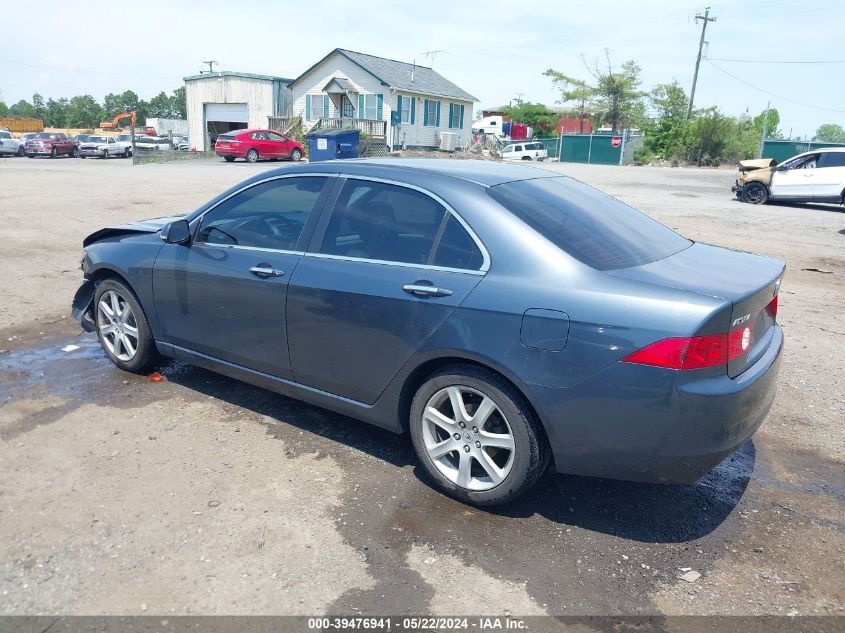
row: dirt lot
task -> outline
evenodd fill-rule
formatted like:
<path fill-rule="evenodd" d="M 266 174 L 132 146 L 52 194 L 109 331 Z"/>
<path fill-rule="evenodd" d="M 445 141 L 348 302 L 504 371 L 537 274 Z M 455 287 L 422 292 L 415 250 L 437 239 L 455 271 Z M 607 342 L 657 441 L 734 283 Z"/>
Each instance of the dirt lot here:
<path fill-rule="evenodd" d="M 132 167 L 128 161 L 34 160 L 0 159 L 0 219 L 5 230 L 0 280 L 0 614 L 319 614 L 323 613 L 668 614 L 845 614 L 845 392 L 845 214 L 840 207 L 816 205 L 751 207 L 731 200 L 732 171 L 570 165 L 548 165 L 599 187 L 649 213 L 690 238 L 779 257 L 788 263 L 778 314 L 788 338 L 775 408 L 753 440 L 694 487 L 648 485 L 549 475 L 524 499 L 503 509 L 483 512 L 448 499 L 426 486 L 407 439 L 192 367 L 171 364 L 164 384 L 116 371 L 69 317 L 69 304 L 78 284 L 82 237 L 105 224 L 187 211 L 254 172 L 278 166 L 198 162 Z M 692 584 L 678 578 L 686 566 L 702 574 Z"/>

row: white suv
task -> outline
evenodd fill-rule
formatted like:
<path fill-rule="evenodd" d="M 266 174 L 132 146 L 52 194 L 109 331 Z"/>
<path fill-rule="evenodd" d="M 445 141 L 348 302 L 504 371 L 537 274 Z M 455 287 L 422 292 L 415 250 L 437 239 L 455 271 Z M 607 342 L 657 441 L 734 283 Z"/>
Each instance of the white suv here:
<path fill-rule="evenodd" d="M 544 161 L 548 156 L 548 152 L 544 144 L 539 142 L 519 142 L 509 144 L 503 148 L 502 159 L 509 160 Z"/>
<path fill-rule="evenodd" d="M 845 146 L 835 148 L 822 148 L 800 154 L 777 165 L 754 169 L 742 174 L 732 189 L 740 200 L 755 204 L 764 204 L 768 201 L 845 203 Z M 744 161 L 739 164 L 742 172 L 757 165 L 762 161 Z"/>

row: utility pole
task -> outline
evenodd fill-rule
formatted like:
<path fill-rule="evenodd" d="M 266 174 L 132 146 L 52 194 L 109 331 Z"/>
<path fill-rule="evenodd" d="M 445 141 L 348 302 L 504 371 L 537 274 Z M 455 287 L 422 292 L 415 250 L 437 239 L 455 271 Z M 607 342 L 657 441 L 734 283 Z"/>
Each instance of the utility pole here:
<path fill-rule="evenodd" d="M 703 20 L 702 30 L 700 39 L 698 53 L 695 68 L 687 115 L 687 119 L 690 118 L 693 107 L 694 100 L 697 81 L 704 42 L 705 35 L 708 22 L 715 22 L 716 18 L 709 17 L 709 11 L 710 7 L 706 7 L 705 13 L 703 16 L 698 13 L 695 17 L 695 21 L 697 24 L 699 20 Z"/>
<path fill-rule="evenodd" d="M 214 60 L 207 60 L 202 62 L 203 65 L 208 65 L 208 71 L 209 73 L 213 73 L 213 66 L 214 64 L 218 64 L 220 63 Z M 202 70 L 201 73 L 203 72 Z"/>
<path fill-rule="evenodd" d="M 763 158 L 763 154 L 765 138 L 768 125 L 769 114 L 770 106 L 770 102 L 767 102 L 767 106 L 765 111 L 763 123 L 761 133 L 759 152 L 758 158 Z"/>

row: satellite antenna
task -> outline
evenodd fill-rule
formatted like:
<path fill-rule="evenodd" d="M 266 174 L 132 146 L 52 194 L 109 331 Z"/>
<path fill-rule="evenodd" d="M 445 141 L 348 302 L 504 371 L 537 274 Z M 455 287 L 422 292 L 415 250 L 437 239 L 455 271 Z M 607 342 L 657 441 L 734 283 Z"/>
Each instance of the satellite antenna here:
<path fill-rule="evenodd" d="M 432 68 L 434 64 L 434 60 L 438 54 L 443 53 L 448 53 L 448 51 L 441 49 L 432 50 L 426 51 L 422 53 L 428 60 L 429 64 Z"/>

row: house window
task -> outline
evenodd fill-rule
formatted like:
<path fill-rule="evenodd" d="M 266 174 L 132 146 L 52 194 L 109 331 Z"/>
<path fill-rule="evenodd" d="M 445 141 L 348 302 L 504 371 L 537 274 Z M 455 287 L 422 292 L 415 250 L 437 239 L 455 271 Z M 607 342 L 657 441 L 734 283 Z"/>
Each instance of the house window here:
<path fill-rule="evenodd" d="M 359 118 L 374 120 L 379 120 L 378 111 L 378 94 L 367 94 L 365 95 L 361 95 L 362 107 L 362 111 L 359 115 Z"/>
<path fill-rule="evenodd" d="M 455 129 L 459 129 L 463 128 L 464 106 L 456 103 L 450 103 L 449 110 L 449 128 Z"/>
<path fill-rule="evenodd" d="M 323 95 L 312 95 L 310 100 L 311 102 L 311 109 L 309 119 L 312 120 L 318 120 L 324 116 L 324 110 Z"/>
<path fill-rule="evenodd" d="M 439 126 L 438 115 L 438 109 L 439 101 L 431 100 L 426 99 L 424 103 L 424 126 Z"/>
<path fill-rule="evenodd" d="M 350 118 L 354 116 L 353 111 L 353 105 L 349 98 L 345 94 L 342 97 L 342 117 L 346 118 Z"/>
<path fill-rule="evenodd" d="M 404 97 L 400 96 L 400 101 L 401 123 L 411 123 L 411 113 L 412 101 L 413 97 Z"/>

